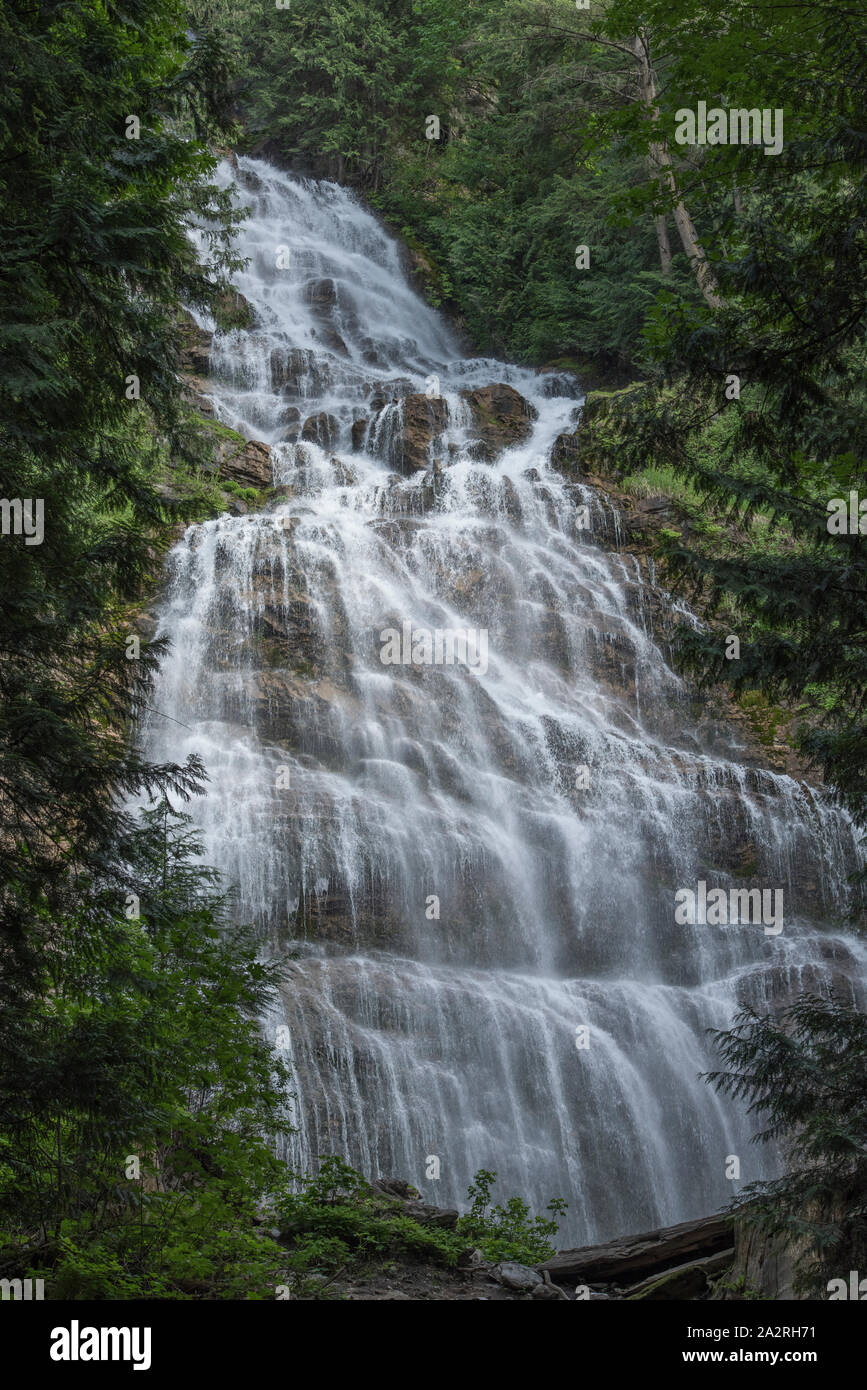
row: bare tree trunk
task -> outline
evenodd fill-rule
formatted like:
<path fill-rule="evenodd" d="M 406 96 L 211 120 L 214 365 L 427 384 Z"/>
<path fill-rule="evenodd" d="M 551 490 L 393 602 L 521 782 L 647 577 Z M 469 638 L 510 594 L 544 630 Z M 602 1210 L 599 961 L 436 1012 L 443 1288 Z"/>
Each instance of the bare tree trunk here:
<path fill-rule="evenodd" d="M 718 286 L 689 214 L 678 191 L 673 164 L 665 140 L 649 145 L 648 163 L 654 170 L 658 169 L 661 185 L 671 197 L 675 222 L 681 242 L 704 298 L 711 307 L 718 308 L 723 303 Z M 638 63 L 641 96 L 649 118 L 656 121 L 659 115 L 656 99 L 657 95 L 646 31 L 642 29 L 631 41 L 615 41 L 596 33 L 569 29 L 573 36 L 605 45 L 626 54 Z M 666 249 L 670 261 L 670 247 L 664 214 L 656 217 L 657 238 L 662 266 L 666 270 Z"/>
<path fill-rule="evenodd" d="M 649 157 L 651 165 L 659 169 L 661 181 L 672 196 L 674 218 L 681 242 L 706 302 L 713 308 L 721 307 L 722 301 L 715 278 L 699 241 L 690 216 L 678 192 L 673 165 L 666 143 L 662 142 L 651 144 Z M 642 98 L 652 120 L 658 118 L 655 82 L 645 33 L 642 31 L 633 41 L 632 50 L 638 64 Z M 663 270 L 666 270 L 658 216 L 657 233 Z M 666 244 L 668 240 L 664 215 L 662 219 Z M 668 253 L 670 265 L 671 254 L 669 245 Z"/>
<path fill-rule="evenodd" d="M 670 271 L 672 262 L 672 254 L 668 231 L 666 214 L 662 213 L 655 216 L 655 226 L 662 273 L 667 275 Z"/>

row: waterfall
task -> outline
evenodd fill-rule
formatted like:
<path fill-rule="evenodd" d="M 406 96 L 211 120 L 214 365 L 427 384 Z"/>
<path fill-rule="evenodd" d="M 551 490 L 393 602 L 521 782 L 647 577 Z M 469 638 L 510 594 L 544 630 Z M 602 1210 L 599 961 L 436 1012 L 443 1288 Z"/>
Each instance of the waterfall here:
<path fill-rule="evenodd" d="M 848 818 L 808 785 L 763 767 L 741 729 L 699 703 L 670 666 L 666 635 L 674 606 L 635 556 L 618 550 L 618 513 L 597 490 L 552 468 L 554 442 L 578 423 L 582 398 L 571 377 L 465 355 L 451 327 L 414 292 L 398 246 L 351 192 L 243 158 L 218 175 L 250 209 L 237 248 L 249 260 L 235 284 L 256 312 L 251 329 L 214 334 L 209 389 L 217 420 L 271 446 L 275 484 L 266 508 L 191 526 L 171 553 L 158 631 L 172 640 L 142 736 L 157 759 L 202 755 L 211 781 L 194 808 L 209 859 L 235 884 L 238 920 L 257 923 L 263 947 L 289 962 L 280 1007 L 262 1025 L 285 1051 L 295 1076 L 297 1131 L 281 1140 L 288 1162 L 302 1168 L 335 1151 L 368 1174 L 408 1177 L 430 1202 L 461 1205 L 477 1168 L 496 1169 L 500 1195 L 520 1194 L 538 1210 L 555 1194 L 570 1203 L 559 1243 L 581 1244 L 713 1212 L 744 1183 L 775 1171 L 776 1156 L 749 1143 L 753 1121 L 699 1078 L 717 1060 L 706 1030 L 728 1026 L 741 1004 L 783 1003 L 800 989 L 861 988 L 866 950 L 844 927 L 857 848 Z M 698 885 L 782 889 L 785 925 L 676 923 L 674 893 Z M 474 389 L 504 383 L 529 402 L 529 434 L 498 453 L 482 446 L 468 399 Z M 421 398 L 435 430 L 421 437 L 422 466 L 408 467 L 408 434 Z M 425 659 L 425 642 L 455 631 L 473 636 L 440 662 Z M 740 1158 L 740 1182 L 726 1176 L 730 1155 Z"/>

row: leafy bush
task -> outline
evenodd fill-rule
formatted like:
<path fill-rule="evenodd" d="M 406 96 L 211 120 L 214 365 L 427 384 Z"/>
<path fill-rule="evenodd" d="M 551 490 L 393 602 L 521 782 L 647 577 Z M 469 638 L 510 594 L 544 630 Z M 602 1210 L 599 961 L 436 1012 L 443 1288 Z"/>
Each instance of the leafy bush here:
<path fill-rule="evenodd" d="M 480 1169 L 467 1190 L 472 1203 L 470 1212 L 458 1221 L 458 1232 L 469 1239 L 489 1261 L 513 1260 L 530 1265 L 549 1259 L 555 1252 L 550 1240 L 558 1230 L 557 1218 L 568 1208 L 563 1198 L 554 1198 L 546 1206 L 552 1217 L 530 1216 L 528 1205 L 518 1197 L 511 1197 L 504 1205 L 491 1203 L 490 1189 L 496 1178 L 496 1172 Z"/>
<path fill-rule="evenodd" d="M 551 1217 L 531 1217 L 528 1206 L 518 1197 L 510 1198 L 505 1205 L 491 1205 L 490 1190 L 497 1173 L 479 1169 L 468 1190 L 472 1210 L 458 1221 L 454 1232 L 427 1224 L 404 1212 L 402 1200 L 375 1191 L 360 1174 L 338 1156 L 323 1157 L 318 1175 L 294 1177 L 300 1190 L 284 1194 L 279 1205 L 280 1236 L 292 1243 L 287 1263 L 293 1272 L 292 1292 L 295 1296 L 316 1297 L 347 1268 L 358 1272 L 401 1255 L 452 1268 L 467 1249 L 478 1248 L 490 1263 L 508 1259 L 533 1264 L 553 1255 L 550 1239 L 558 1229 L 556 1219 L 567 1207 L 561 1198 L 547 1204 Z"/>

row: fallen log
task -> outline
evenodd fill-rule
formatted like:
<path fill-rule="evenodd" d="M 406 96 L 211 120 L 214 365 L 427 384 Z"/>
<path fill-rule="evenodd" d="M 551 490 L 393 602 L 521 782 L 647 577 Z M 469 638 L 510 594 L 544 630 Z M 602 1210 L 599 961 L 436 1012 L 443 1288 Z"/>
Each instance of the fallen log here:
<path fill-rule="evenodd" d="M 730 1215 L 715 1215 L 636 1235 L 621 1237 L 605 1244 L 561 1251 L 537 1267 L 541 1272 L 548 1271 L 553 1282 L 575 1281 L 586 1284 L 615 1283 L 626 1286 L 688 1261 L 717 1253 L 733 1246 L 732 1219 Z"/>

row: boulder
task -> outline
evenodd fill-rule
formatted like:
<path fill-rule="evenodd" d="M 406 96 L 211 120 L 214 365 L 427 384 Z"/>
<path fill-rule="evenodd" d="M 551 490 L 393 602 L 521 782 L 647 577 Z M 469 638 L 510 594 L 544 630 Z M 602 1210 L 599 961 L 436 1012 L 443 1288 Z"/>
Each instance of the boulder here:
<path fill-rule="evenodd" d="M 326 312 L 337 303 L 337 290 L 334 280 L 330 278 L 321 278 L 307 282 L 304 288 L 304 299 L 318 312 Z"/>
<path fill-rule="evenodd" d="M 438 1228 L 455 1230 L 460 1215 L 456 1209 L 442 1209 L 430 1204 L 415 1200 L 410 1200 L 405 1203 L 404 1214 L 412 1218 L 421 1224 Z"/>
<path fill-rule="evenodd" d="M 546 1284 L 541 1275 L 535 1270 L 528 1266 L 512 1261 L 504 1261 L 491 1270 L 492 1277 L 505 1287 L 514 1291 L 531 1293 L 538 1287 Z"/>
<path fill-rule="evenodd" d="M 252 487 L 258 490 L 270 487 L 273 482 L 273 474 L 270 447 L 262 441 L 246 441 L 241 448 L 232 448 L 230 440 L 221 446 L 218 471 L 220 477 L 233 481 L 244 487 Z"/>
<path fill-rule="evenodd" d="M 532 420 L 538 415 L 536 409 L 513 388 L 505 383 L 499 383 L 460 393 L 470 408 L 475 435 L 487 446 L 491 457 L 526 440 L 532 432 Z"/>
<path fill-rule="evenodd" d="M 444 1229 L 455 1229 L 460 1215 L 456 1209 L 443 1209 L 421 1200 L 418 1190 L 405 1180 L 392 1178 L 379 1178 L 371 1184 L 373 1190 L 393 1199 L 399 1200 L 404 1204 L 402 1214 L 410 1217 L 421 1224 Z"/>
<path fill-rule="evenodd" d="M 302 441 L 315 443 L 324 448 L 330 448 L 337 442 L 339 435 L 339 424 L 335 416 L 324 412 L 320 412 L 305 419 L 301 434 Z"/>
<path fill-rule="evenodd" d="M 395 1197 L 403 1201 L 416 1200 L 420 1199 L 420 1192 L 406 1180 L 397 1178 L 377 1178 L 371 1185 L 374 1190 L 389 1196 Z"/>

